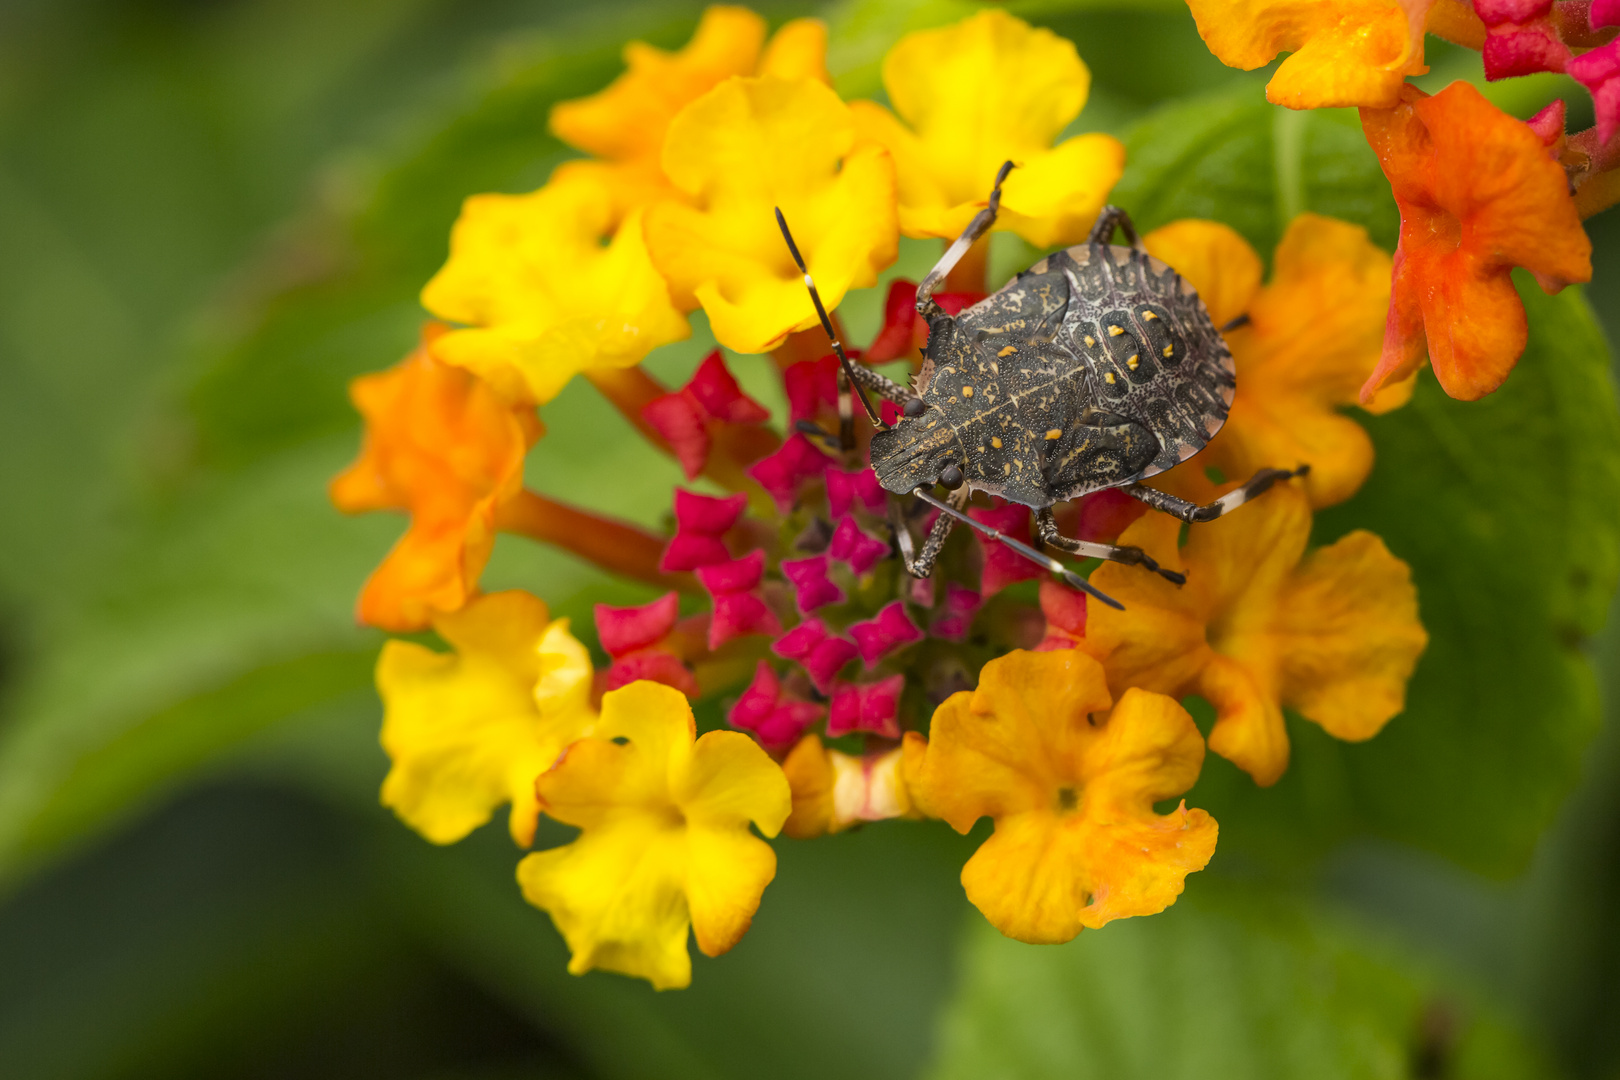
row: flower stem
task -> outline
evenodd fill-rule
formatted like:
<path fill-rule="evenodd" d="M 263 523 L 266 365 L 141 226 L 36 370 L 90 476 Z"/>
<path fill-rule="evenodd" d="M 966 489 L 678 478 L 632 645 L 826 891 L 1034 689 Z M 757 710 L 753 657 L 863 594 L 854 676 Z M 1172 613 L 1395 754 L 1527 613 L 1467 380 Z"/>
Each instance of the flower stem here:
<path fill-rule="evenodd" d="M 657 568 L 667 540 L 638 527 L 567 505 L 526 490 L 502 506 L 497 522 L 498 529 L 562 548 L 606 570 L 662 587 L 696 591 L 698 586 L 691 574 L 667 574 Z"/>

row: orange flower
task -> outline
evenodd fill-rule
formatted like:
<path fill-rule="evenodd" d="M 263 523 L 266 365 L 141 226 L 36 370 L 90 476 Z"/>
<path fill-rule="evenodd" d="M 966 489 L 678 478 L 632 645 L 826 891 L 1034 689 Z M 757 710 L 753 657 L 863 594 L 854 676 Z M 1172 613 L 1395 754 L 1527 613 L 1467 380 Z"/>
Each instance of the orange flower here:
<path fill-rule="evenodd" d="M 907 764 L 918 785 L 923 807 L 965 835 L 980 817 L 992 817 L 996 830 L 964 867 L 961 878 L 968 897 L 1003 934 L 1029 943 L 1057 943 L 1117 918 L 1158 913 L 1181 893 L 1186 874 L 1204 868 L 1214 851 L 1218 826 L 1204 811 L 1180 807 L 1165 815 L 1154 813 L 1153 804 L 1182 794 L 1196 782 L 1205 752 L 1191 716 L 1175 701 L 1160 694 L 1130 689 L 1114 704 L 1101 667 L 1081 651 L 1067 649 L 1044 653 L 1014 652 L 984 665 L 977 690 L 954 694 L 934 714 L 929 741 L 908 732 Z"/>
<path fill-rule="evenodd" d="M 513 406 L 469 372 L 437 362 L 427 350 L 445 328 L 429 326 L 422 346 L 395 368 L 354 379 L 349 392 L 368 427 L 358 460 L 331 482 L 329 495 L 340 510 L 352 513 L 380 510 L 406 510 L 411 516 L 410 528 L 364 585 L 357 609 L 359 621 L 389 630 L 406 631 L 426 628 L 435 612 L 457 611 L 470 598 L 494 543 L 497 512 L 522 492 L 522 464 L 528 449 L 544 431 L 532 408 Z"/>
<path fill-rule="evenodd" d="M 1394 104 L 1407 75 L 1424 74 L 1423 35 L 1433 0 L 1336 0 L 1332 3 L 1291 0 L 1187 0 L 1200 34 L 1210 49 L 1225 65 L 1251 70 L 1268 64 L 1282 51 L 1293 53 L 1278 68 L 1267 86 L 1268 101 L 1296 109 L 1362 105 L 1384 107 Z"/>
<path fill-rule="evenodd" d="M 1527 318 L 1509 274 L 1514 265 L 1531 270 L 1547 293 L 1591 278 L 1591 245 L 1583 230 L 1563 168 L 1549 156 L 1540 138 L 1525 124 L 1494 107 L 1470 84 L 1457 82 L 1431 98 L 1414 87 L 1403 88 L 1399 104 L 1388 110 L 1362 109 L 1363 128 L 1393 188 L 1402 218 L 1382 360 L 1362 390 L 1364 400 L 1380 387 L 1413 373 L 1423 362 L 1426 339 L 1428 359 L 1446 392 L 1457 399 L 1474 400 L 1497 388 L 1515 365 L 1527 342 Z"/>
<path fill-rule="evenodd" d="M 1304 484 L 1314 508 L 1345 501 L 1361 486 L 1372 468 L 1375 448 L 1360 425 L 1337 410 L 1358 400 L 1359 389 L 1378 361 L 1389 294 L 1391 259 L 1370 242 L 1363 228 L 1312 213 L 1296 217 L 1274 253 L 1271 284 L 1260 287 L 1260 258 L 1234 230 L 1215 222 L 1187 220 L 1169 224 L 1143 238 L 1150 252 L 1178 270 L 1203 296 L 1218 326 L 1246 313 L 1249 323 L 1224 334 L 1236 361 L 1238 392 L 1225 426 L 1198 457 L 1166 477 L 1166 488 L 1203 501 L 1214 493 L 1201 484 L 1205 468 L 1215 466 L 1232 482 L 1242 482 L 1262 467 L 1312 466 Z M 1387 387 L 1368 408 L 1380 413 L 1406 403 L 1413 386 L 1410 380 Z"/>
<path fill-rule="evenodd" d="M 1125 605 L 1124 612 L 1091 604 L 1082 649 L 1104 661 L 1113 691 L 1136 686 L 1180 697 L 1197 692 L 1218 712 L 1208 747 L 1243 768 L 1262 786 L 1273 784 L 1286 769 L 1290 750 L 1281 709 L 1288 706 L 1341 740 L 1367 740 L 1404 707 L 1406 684 L 1427 642 L 1407 564 L 1390 554 L 1378 536 L 1359 530 L 1306 555 L 1312 517 L 1305 494 L 1286 483 L 1225 518 L 1191 527 L 1185 548 L 1176 547 L 1181 521 L 1152 512 L 1128 528 L 1118 543 L 1140 546 L 1166 568 L 1186 573 L 1187 584 L 1181 588 L 1141 569 L 1107 562 L 1091 575 L 1093 584 Z"/>
<path fill-rule="evenodd" d="M 678 52 L 667 52 L 642 42 L 630 42 L 623 51 L 627 71 L 600 93 L 553 106 L 549 126 L 560 139 L 620 167 L 628 182 L 646 185 L 645 194 L 666 188 L 660 161 L 666 132 L 677 112 L 732 76 L 770 75 L 782 78 L 810 77 L 829 82 L 825 69 L 826 28 L 819 20 L 801 19 L 786 23 L 765 46 L 765 20 L 742 7 L 714 6 L 706 9 L 690 42 Z"/>

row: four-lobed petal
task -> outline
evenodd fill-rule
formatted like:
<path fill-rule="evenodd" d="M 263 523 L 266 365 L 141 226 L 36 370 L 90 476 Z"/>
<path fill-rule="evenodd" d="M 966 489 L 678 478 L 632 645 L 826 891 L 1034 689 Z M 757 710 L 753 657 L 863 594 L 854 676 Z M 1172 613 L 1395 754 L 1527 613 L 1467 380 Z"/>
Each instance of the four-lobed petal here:
<path fill-rule="evenodd" d="M 951 26 L 907 34 L 886 54 L 882 79 L 894 111 L 864 100 L 851 104 L 861 136 L 889 148 L 898 176 L 901 229 L 909 236 L 956 238 L 985 204 L 998 169 L 1009 159 L 1018 166 L 1005 183 L 997 229 L 1012 230 L 1039 247 L 1083 240 L 1124 167 L 1124 148 L 1115 138 L 1098 134 L 1077 135 L 1055 146 L 1053 142 L 1080 113 L 1089 93 L 1090 75 L 1071 42 L 1043 28 L 1035 28 L 1000 10 L 988 9 Z"/>
<path fill-rule="evenodd" d="M 588 733 L 597 717 L 589 702 L 593 671 L 585 647 L 570 635 L 567 620 L 550 621 L 545 603 L 527 593 L 512 591 L 481 596 L 461 610 L 435 618 L 434 627 L 455 651 L 445 654 L 411 642 L 392 640 L 384 646 L 375 675 L 386 708 L 380 741 L 393 763 L 382 787 L 381 801 L 432 843 L 453 843 L 489 819 L 495 808 L 510 801 L 509 829 L 514 840 L 526 848 L 532 840 L 539 811 L 534 782 L 572 741 Z"/>
<path fill-rule="evenodd" d="M 768 838 L 776 835 L 792 810 L 790 788 L 781 770 L 751 738 L 739 732 L 715 731 L 698 739 L 690 707 L 682 694 L 657 683 L 639 682 L 605 694 L 595 734 L 575 742 L 535 786 L 545 813 L 582 831 L 572 843 L 527 856 L 517 868 L 525 899 L 548 912 L 573 953 L 568 970 L 578 975 L 597 967 L 647 979 L 658 989 L 684 987 L 690 983 L 689 927 L 705 955 L 716 956 L 733 947 L 746 931 L 777 865 L 772 849 L 749 831 L 750 821 Z"/>
<path fill-rule="evenodd" d="M 1180 807 L 1168 814 L 1155 814 L 1153 803 L 1180 795 L 1194 785 L 1201 767 L 1205 747 L 1190 716 L 1176 701 L 1159 694 L 1131 688 L 1115 704 L 1101 666 L 1083 652 L 1069 649 L 1042 653 L 1015 652 L 986 664 L 977 690 L 955 694 L 935 712 L 928 741 L 908 735 L 908 775 L 921 808 L 966 834 L 980 817 L 992 817 L 996 830 L 964 867 L 961 880 L 969 898 L 1001 933 L 1029 943 L 1057 943 L 1117 918 L 1157 913 L 1174 902 L 1188 873 L 1204 868 L 1213 853 L 1218 827 L 1204 811 Z"/>
<path fill-rule="evenodd" d="M 1307 555 L 1311 516 L 1306 495 L 1290 482 L 1214 522 L 1191 525 L 1185 547 L 1176 546 L 1182 523 L 1161 513 L 1146 514 L 1120 537 L 1120 544 L 1140 547 L 1166 568 L 1186 573 L 1187 583 L 1179 587 L 1138 568 L 1107 562 L 1092 575 L 1092 584 L 1125 605 L 1125 611 L 1090 604 L 1081 648 L 1105 662 L 1111 688 L 1140 687 L 1178 697 L 1196 692 L 1212 703 L 1218 716 L 1208 746 L 1249 773 L 1259 785 L 1272 785 L 1285 771 L 1290 753 L 1282 709 L 1289 706 L 1336 737 L 1354 742 L 1370 738 L 1404 708 L 1406 685 L 1427 643 L 1408 566 L 1389 552 L 1378 537 L 1361 529 Z"/>

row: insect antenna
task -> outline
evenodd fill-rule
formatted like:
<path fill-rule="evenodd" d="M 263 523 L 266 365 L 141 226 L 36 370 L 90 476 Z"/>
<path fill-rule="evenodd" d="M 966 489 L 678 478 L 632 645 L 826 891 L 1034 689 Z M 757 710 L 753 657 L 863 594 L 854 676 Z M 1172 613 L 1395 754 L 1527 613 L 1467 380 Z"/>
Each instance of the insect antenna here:
<path fill-rule="evenodd" d="M 839 361 L 845 378 L 858 397 L 865 412 L 874 426 L 884 429 L 889 427 L 873 408 L 863 388 L 853 375 L 852 364 L 835 332 L 829 316 L 803 258 L 790 232 L 783 213 L 778 206 L 774 211 L 777 222 L 794 261 L 801 273 L 821 324 Z"/>
<path fill-rule="evenodd" d="M 1096 588 L 1057 560 L 973 518 L 934 496 L 924 488 L 918 487 L 913 494 L 988 538 L 998 541 L 1020 555 L 1042 566 L 1071 586 L 1118 610 L 1124 610 L 1124 605 Z"/>

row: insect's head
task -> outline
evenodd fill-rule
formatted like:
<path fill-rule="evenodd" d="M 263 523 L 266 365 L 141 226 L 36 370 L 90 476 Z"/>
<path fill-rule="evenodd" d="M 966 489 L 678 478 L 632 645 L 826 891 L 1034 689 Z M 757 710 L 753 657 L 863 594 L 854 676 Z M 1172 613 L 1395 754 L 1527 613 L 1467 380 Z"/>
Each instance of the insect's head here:
<path fill-rule="evenodd" d="M 899 494 L 909 493 L 918 487 L 940 484 L 950 489 L 960 487 L 965 480 L 964 466 L 965 456 L 960 440 L 939 409 L 925 404 L 921 399 L 914 399 L 906 406 L 902 419 L 892 428 L 874 433 L 871 445 L 871 462 L 881 485 L 887 490 Z"/>

